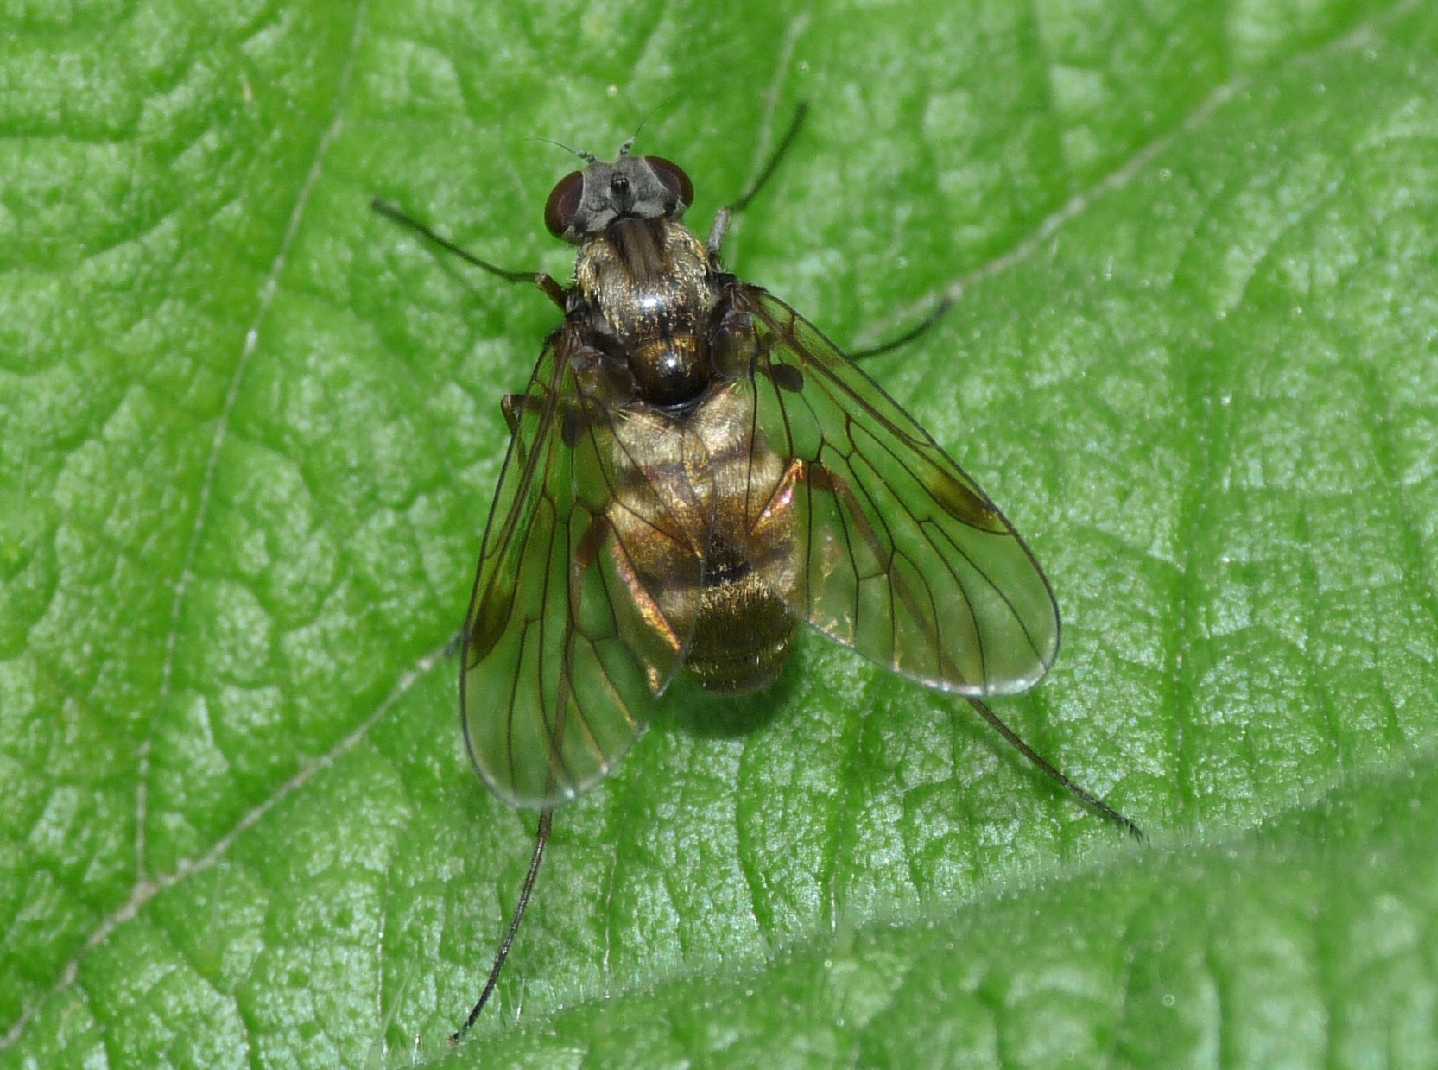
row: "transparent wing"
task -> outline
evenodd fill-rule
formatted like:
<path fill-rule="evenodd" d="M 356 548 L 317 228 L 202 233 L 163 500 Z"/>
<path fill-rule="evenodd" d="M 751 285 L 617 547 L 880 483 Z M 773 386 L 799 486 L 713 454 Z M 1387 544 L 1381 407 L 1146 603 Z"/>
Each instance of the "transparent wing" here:
<path fill-rule="evenodd" d="M 897 403 L 793 309 L 758 287 L 738 285 L 734 307 L 750 313 L 757 343 L 752 380 L 757 425 L 770 450 L 803 462 L 803 476 L 794 486 L 798 572 L 793 611 L 829 636 L 893 670 L 932 686 L 976 697 L 1029 689 L 1048 671 L 1058 653 L 1058 609 L 1045 576 L 1024 541 L 986 495 Z"/>
<path fill-rule="evenodd" d="M 527 391 L 513 406 L 516 425 L 493 502 L 463 637 L 461 711 L 467 747 L 478 772 L 493 790 L 512 805 L 550 807 L 572 798 L 606 777 L 644 728 L 649 706 L 681 666 L 687 639 L 668 619 L 700 591 L 701 561 L 643 475 L 626 470 L 615 436 L 623 417 L 584 394 L 574 372 L 572 336 L 562 331 L 541 353 Z M 636 532 L 642 531 L 651 556 L 659 548 L 672 550 L 673 589 L 661 592 L 634 566 Z M 621 509 L 628 522 L 617 529 L 611 508 Z"/>

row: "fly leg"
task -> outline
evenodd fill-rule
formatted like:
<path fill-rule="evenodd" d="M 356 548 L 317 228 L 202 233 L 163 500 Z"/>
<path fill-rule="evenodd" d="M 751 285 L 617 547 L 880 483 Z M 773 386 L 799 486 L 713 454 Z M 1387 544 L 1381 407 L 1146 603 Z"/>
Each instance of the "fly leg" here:
<path fill-rule="evenodd" d="M 469 1013 L 464 1023 L 450 1038 L 452 1044 L 457 1044 L 472 1026 L 493 994 L 500 975 L 525 914 L 541 865 L 552 827 L 552 810 L 546 808 L 540 812 L 535 845 L 531 860 L 513 916 L 496 956 L 481 995 Z"/>
<path fill-rule="evenodd" d="M 1142 841 L 1145 837 L 1138 825 L 1096 795 L 1074 781 L 1030 746 L 980 698 L 968 694 L 965 697 L 983 719 L 1040 772 L 1060 786 L 1094 814 L 1126 830 L 1135 839 Z M 856 493 L 845 480 L 828 470 L 820 460 L 803 462 L 802 478 L 814 491 L 833 495 L 847 523 L 867 545 L 878 562 L 892 561 L 893 545 L 882 540 L 869 522 Z M 887 571 L 890 580 L 914 620 L 923 621 L 930 618 L 922 609 L 922 603 L 900 572 L 890 566 Z"/>
<path fill-rule="evenodd" d="M 711 260 L 718 268 L 723 243 L 733 216 L 744 210 L 769 180 L 795 140 L 808 112 L 808 103 L 801 103 L 779 144 L 748 191 L 736 201 L 720 209 L 714 220 L 706 245 Z"/>
<path fill-rule="evenodd" d="M 916 340 L 933 328 L 951 309 L 956 301 L 946 294 L 936 304 L 917 324 L 900 334 L 884 342 L 862 349 L 854 350 L 847 353 L 849 359 L 856 362 L 871 357 L 891 352 Z"/>
<path fill-rule="evenodd" d="M 545 398 L 534 394 L 506 394 L 501 399 L 501 410 L 516 450 L 516 462 L 521 470 L 528 464 L 528 456 L 525 436 L 520 434 L 522 418 L 526 415 L 542 416 L 548 403 Z M 558 402 L 557 420 L 561 439 L 565 446 L 572 449 L 578 444 L 582 435 L 593 426 L 596 419 L 572 399 L 561 397 Z"/>
<path fill-rule="evenodd" d="M 526 413 L 537 415 L 541 414 L 545 406 L 544 398 L 529 394 L 507 394 L 501 398 L 501 410 L 517 452 L 516 461 L 521 471 L 526 467 L 528 459 L 524 438 L 519 434 L 522 416 Z"/>
<path fill-rule="evenodd" d="M 543 408 L 542 400 L 527 394 L 507 394 L 501 398 L 501 410 L 511 435 L 518 434 L 521 411 L 540 412 Z"/>
<path fill-rule="evenodd" d="M 546 807 L 540 811 L 534 848 L 515 908 L 480 995 L 461 1026 L 450 1038 L 452 1044 L 458 1044 L 474 1024 L 491 998 L 524 918 L 540 871 L 552 828 L 553 810 Z M 608 520 L 602 514 L 592 520 L 581 539 L 569 570 L 570 604 L 576 614 L 581 600 L 584 577 L 595 564 L 611 530 Z M 569 778 L 563 766 L 562 753 L 568 722 L 567 714 L 571 699 L 569 693 L 573 636 L 572 631 L 565 653 L 565 668 L 561 676 L 561 688 L 556 706 L 555 721 L 550 746 L 550 789 L 558 777 Z M 528 406 L 527 395 L 511 395 L 505 399 L 506 419 L 517 418 L 516 408 Z"/>
<path fill-rule="evenodd" d="M 429 226 L 410 216 L 398 207 L 379 198 L 374 198 L 371 203 L 372 210 L 409 229 L 440 248 L 458 256 L 466 262 L 506 281 L 534 284 L 563 311 L 567 311 L 567 293 L 548 273 L 503 269 L 473 254 L 438 234 Z"/>

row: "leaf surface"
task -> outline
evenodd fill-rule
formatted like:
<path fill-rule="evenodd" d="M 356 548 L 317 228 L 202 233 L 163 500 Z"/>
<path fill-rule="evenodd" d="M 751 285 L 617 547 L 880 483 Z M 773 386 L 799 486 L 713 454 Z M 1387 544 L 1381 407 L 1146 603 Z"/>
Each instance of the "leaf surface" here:
<path fill-rule="evenodd" d="M 157 1 L 17 10 L 0 68 L 0 792 L 0 1066 L 280 1066 L 710 1062 L 978 1066 L 1428 1066 L 1438 1062 L 1431 760 L 1438 742 L 1438 149 L 1438 14 L 1420 3 L 1036 4 L 694 8 L 653 3 L 252 5 L 209 11 Z M 729 705 L 690 693 L 670 709 L 605 787 L 558 814 L 550 858 L 493 1011 L 458 1052 L 445 1039 L 476 994 L 528 859 L 529 823 L 486 794 L 461 751 L 450 643 L 459 625 L 506 434 L 498 397 L 521 386 L 556 313 L 537 293 L 466 273 L 368 211 L 384 195 L 497 263 L 567 275 L 573 256 L 540 226 L 544 195 L 573 162 L 539 136 L 606 154 L 645 122 L 639 145 L 680 162 L 696 181 L 695 228 L 751 181 L 799 100 L 814 108 L 797 148 L 734 234 L 728 263 L 793 304 L 841 344 L 868 344 L 908 328 L 945 293 L 959 302 L 934 331 L 868 369 L 986 488 L 1043 560 L 1064 611 L 1064 651 L 1044 685 L 998 709 L 1039 750 L 1149 829 L 1152 846 L 1137 849 L 1044 782 L 954 700 L 890 677 L 811 634 L 774 692 Z"/>

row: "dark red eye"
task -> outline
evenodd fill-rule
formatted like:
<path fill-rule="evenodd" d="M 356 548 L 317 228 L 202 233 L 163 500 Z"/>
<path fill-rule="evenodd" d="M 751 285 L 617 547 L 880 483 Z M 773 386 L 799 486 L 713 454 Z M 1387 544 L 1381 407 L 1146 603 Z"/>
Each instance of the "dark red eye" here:
<path fill-rule="evenodd" d="M 684 209 L 692 205 L 694 194 L 692 183 L 689 177 L 679 166 L 668 160 L 657 156 L 646 156 L 644 159 L 664 186 L 676 196 Z"/>
<path fill-rule="evenodd" d="M 583 176 L 581 172 L 574 171 L 562 178 L 556 185 L 549 196 L 545 209 L 545 223 L 550 232 L 557 237 L 563 237 L 578 211 L 581 201 L 583 189 Z"/>

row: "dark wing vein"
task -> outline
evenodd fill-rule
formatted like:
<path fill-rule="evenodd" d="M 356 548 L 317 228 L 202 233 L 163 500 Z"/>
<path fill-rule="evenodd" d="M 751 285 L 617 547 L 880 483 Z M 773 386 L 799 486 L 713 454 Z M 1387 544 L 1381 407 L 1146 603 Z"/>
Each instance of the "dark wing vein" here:
<path fill-rule="evenodd" d="M 1050 587 L 1027 545 L 985 494 L 899 405 L 792 309 L 758 287 L 735 284 L 734 304 L 752 313 L 758 339 L 754 388 L 760 433 L 778 451 L 806 463 L 806 490 L 796 500 L 804 535 L 794 543 L 802 556 L 793 610 L 820 630 L 891 669 L 933 686 L 977 696 L 1025 690 L 1046 673 L 1057 654 L 1060 621 Z"/>
<path fill-rule="evenodd" d="M 479 773 L 496 793 L 513 805 L 552 807 L 573 797 L 606 777 L 644 728 L 658 678 L 669 679 L 680 665 L 681 651 L 636 630 L 654 624 L 635 607 L 646 588 L 624 565 L 632 550 L 616 534 L 608 511 L 623 480 L 616 468 L 615 415 L 583 393 L 571 362 L 577 340 L 565 328 L 547 343 L 530 378 L 525 403 L 515 406 L 517 425 L 504 462 L 486 530 L 465 629 L 461 673 L 461 712 L 468 750 Z M 663 510 L 643 479 L 627 499 L 660 527 L 666 526 Z"/>

